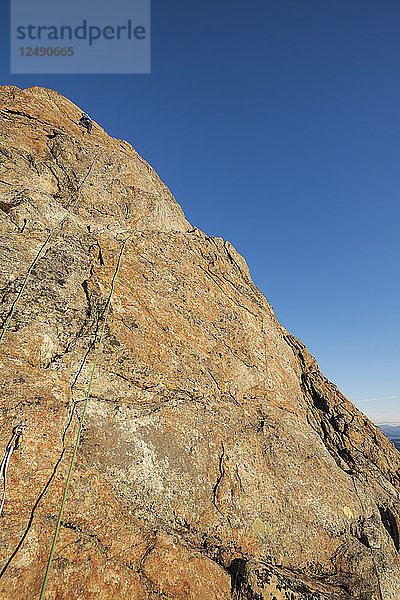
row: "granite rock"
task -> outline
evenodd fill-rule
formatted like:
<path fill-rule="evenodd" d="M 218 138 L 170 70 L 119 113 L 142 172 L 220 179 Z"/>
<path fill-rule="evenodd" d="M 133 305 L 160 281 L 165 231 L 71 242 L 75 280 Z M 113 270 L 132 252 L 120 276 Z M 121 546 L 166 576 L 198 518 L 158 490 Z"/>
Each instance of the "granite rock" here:
<path fill-rule="evenodd" d="M 23 90 L 6 85 L 0 89 L 0 328 L 4 326 L 29 267 L 51 231 L 70 210 L 32 271 L 0 348 L 0 447 L 4 453 L 14 427 L 23 420 L 27 426 L 23 441 L 10 460 L 7 497 L 2 518 L 0 600 L 35 599 L 39 596 L 71 455 L 112 282 L 123 242 L 128 238 L 113 296 L 46 594 L 47 599 L 134 600 L 399 600 L 400 455 L 389 440 L 324 377 L 306 347 L 281 326 L 267 300 L 252 282 L 246 262 L 226 240 L 209 236 L 189 224 L 173 196 L 154 171 L 127 142 L 111 138 L 96 122 L 90 137 L 79 124 L 81 109 L 56 92 L 36 87 Z"/>

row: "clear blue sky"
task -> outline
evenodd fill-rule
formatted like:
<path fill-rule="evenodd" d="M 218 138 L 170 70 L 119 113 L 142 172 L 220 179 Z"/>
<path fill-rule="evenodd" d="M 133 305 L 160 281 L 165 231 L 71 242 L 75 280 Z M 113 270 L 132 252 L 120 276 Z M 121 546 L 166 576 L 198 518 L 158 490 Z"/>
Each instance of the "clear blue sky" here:
<path fill-rule="evenodd" d="M 400 421 L 399 356 L 399 274 L 400 6 L 398 0 L 337 0 L 333 2 L 286 0 L 152 0 L 152 75 L 9 75 L 8 14 L 1 21 L 1 81 L 23 87 L 38 85 L 58 90 L 91 114 L 111 135 L 128 140 L 153 165 L 170 188 L 191 222 L 210 234 L 230 240 L 247 260 L 255 282 L 272 304 L 281 322 L 308 346 L 325 374 L 357 405 L 376 421 Z"/>

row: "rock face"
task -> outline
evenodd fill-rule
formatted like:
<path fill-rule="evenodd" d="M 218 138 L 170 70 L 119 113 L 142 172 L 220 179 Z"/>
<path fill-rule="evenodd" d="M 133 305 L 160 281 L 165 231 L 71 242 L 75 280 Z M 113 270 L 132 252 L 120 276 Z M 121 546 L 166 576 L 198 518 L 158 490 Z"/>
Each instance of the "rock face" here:
<path fill-rule="evenodd" d="M 46 594 L 46 599 L 134 600 L 398 600 L 400 596 L 399 530 L 400 455 L 389 440 L 322 375 L 307 349 L 279 324 L 270 305 L 253 283 L 244 260 L 227 241 L 207 236 L 187 222 L 178 204 L 150 166 L 126 142 L 110 138 L 96 123 L 91 137 L 78 124 L 80 109 L 56 92 L 39 88 L 23 90 L 9 85 L 1 88 L 0 133 L 0 219 L 1 225 L 0 324 L 3 328 L 30 265 L 51 231 L 72 207 L 71 213 L 53 236 L 31 274 L 0 347 L 0 446 L 3 456 L 14 426 L 25 420 L 27 427 L 21 447 L 12 454 L 8 475 L 8 492 L 1 522 L 1 561 L 0 600 L 35 599 L 39 596 L 72 450 L 121 244 L 133 232 L 126 246 L 112 300 Z"/>

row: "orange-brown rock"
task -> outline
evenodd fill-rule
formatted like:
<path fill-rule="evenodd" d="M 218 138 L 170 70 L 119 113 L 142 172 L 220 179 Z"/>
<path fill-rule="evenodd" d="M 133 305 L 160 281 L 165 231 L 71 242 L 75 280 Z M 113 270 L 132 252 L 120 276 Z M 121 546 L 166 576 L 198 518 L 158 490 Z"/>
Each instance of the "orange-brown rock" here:
<path fill-rule="evenodd" d="M 39 88 L 23 90 L 8 85 L 0 89 L 0 256 L 0 327 L 4 326 L 30 265 L 53 227 L 72 209 L 34 268 L 0 347 L 0 446 L 3 456 L 14 426 L 25 420 L 27 427 L 21 447 L 11 456 L 7 497 L 1 521 L 0 600 L 33 600 L 39 597 L 66 476 L 122 241 L 134 232 L 126 246 L 114 291 L 46 594 L 48 600 L 156 600 L 400 600 L 399 524 L 400 455 L 384 435 L 325 378 L 304 346 L 279 324 L 270 305 L 253 283 L 244 260 L 227 241 L 207 236 L 187 222 L 178 204 L 150 166 L 125 142 L 111 138 L 96 124 L 90 137 L 79 124 L 80 109 L 56 92 Z"/>

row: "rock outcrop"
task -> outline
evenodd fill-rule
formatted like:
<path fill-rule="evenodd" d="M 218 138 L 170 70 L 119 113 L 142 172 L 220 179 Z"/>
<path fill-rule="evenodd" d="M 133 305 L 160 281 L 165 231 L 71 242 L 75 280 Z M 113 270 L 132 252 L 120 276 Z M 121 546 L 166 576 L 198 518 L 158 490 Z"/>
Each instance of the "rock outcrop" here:
<path fill-rule="evenodd" d="M 399 526 L 400 454 L 386 437 L 323 376 L 306 348 L 279 324 L 269 303 L 253 284 L 245 261 L 226 240 L 208 236 L 190 225 L 166 186 L 127 142 L 111 138 L 96 124 L 90 137 L 79 124 L 80 109 L 56 92 L 39 88 L 23 90 L 8 85 L 0 89 L 0 219 L 1 225 L 0 324 L 3 328 L 30 265 L 54 226 L 73 208 L 33 269 L 0 347 L 0 449 L 4 453 L 15 425 L 25 420 L 27 427 L 22 444 L 10 460 L 7 497 L 1 521 L 0 600 L 36 599 L 39 595 L 77 428 L 122 242 L 134 232 L 126 246 L 114 292 L 46 594 L 47 599 L 134 600 L 400 600 Z"/>

